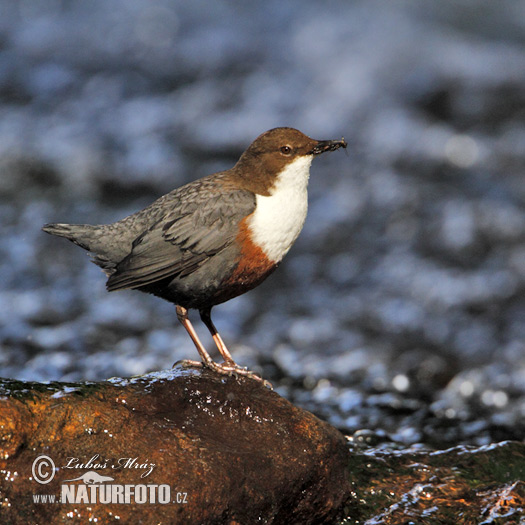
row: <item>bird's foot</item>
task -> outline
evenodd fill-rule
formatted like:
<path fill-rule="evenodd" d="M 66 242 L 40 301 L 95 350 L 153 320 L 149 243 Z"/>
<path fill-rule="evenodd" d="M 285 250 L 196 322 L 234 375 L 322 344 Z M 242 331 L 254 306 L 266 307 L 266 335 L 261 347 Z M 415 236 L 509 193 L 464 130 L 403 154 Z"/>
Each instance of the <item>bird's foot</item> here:
<path fill-rule="evenodd" d="M 176 366 L 180 366 L 184 368 L 202 368 L 205 364 L 201 361 L 192 360 L 184 359 L 185 360 L 180 360 L 175 362 L 172 366 L 172 368 L 175 368 Z"/>
<path fill-rule="evenodd" d="M 240 376 L 244 376 L 255 380 L 261 382 L 265 386 L 272 390 L 273 390 L 273 385 L 268 381 L 264 379 L 256 373 L 247 369 L 247 367 L 242 367 L 237 364 L 233 361 L 226 361 L 220 364 L 214 363 L 220 370 L 216 370 L 220 373 L 227 375 L 232 375 L 236 377 Z"/>
<path fill-rule="evenodd" d="M 238 365 L 233 361 L 226 361 L 222 363 L 216 363 L 215 361 L 205 362 L 192 360 L 184 360 L 180 360 L 174 363 L 173 367 L 178 366 L 193 368 L 201 368 L 206 367 L 219 374 L 237 377 L 241 375 L 260 382 L 269 389 L 273 390 L 273 385 L 256 373 Z"/>

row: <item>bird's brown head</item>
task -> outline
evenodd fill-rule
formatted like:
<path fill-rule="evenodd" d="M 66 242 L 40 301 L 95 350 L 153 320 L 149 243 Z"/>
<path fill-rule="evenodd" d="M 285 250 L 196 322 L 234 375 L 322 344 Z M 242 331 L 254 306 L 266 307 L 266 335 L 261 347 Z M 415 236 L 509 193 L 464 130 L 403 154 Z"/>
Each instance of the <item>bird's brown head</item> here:
<path fill-rule="evenodd" d="M 257 137 L 243 154 L 234 168 L 237 177 L 242 179 L 244 187 L 262 195 L 268 195 L 284 169 L 292 165 L 303 166 L 308 172 L 311 161 L 313 157 L 327 151 L 333 151 L 341 147 L 346 148 L 347 144 L 344 138 L 337 140 L 318 140 L 312 139 L 296 129 L 287 127 L 282 127 L 269 130 Z"/>

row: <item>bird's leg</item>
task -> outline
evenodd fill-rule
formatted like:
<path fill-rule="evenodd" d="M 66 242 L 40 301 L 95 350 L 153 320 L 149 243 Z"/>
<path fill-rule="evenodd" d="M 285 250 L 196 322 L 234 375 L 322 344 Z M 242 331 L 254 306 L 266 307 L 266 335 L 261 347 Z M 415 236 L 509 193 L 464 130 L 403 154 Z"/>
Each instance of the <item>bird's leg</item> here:
<path fill-rule="evenodd" d="M 210 332 L 217 347 L 221 355 L 224 359 L 224 363 L 216 366 L 222 367 L 222 373 L 243 375 L 262 382 L 266 386 L 273 390 L 271 383 L 244 367 L 239 366 L 234 360 L 217 330 L 211 319 L 211 307 L 199 310 L 201 319 Z"/>
<path fill-rule="evenodd" d="M 187 309 L 176 304 L 176 311 L 178 319 L 188 333 L 196 347 L 202 360 L 202 363 L 190 360 L 184 360 L 185 363 L 197 366 L 205 365 L 213 369 L 215 364 L 216 365 L 200 341 L 196 332 L 188 317 Z"/>
<path fill-rule="evenodd" d="M 235 362 L 221 337 L 211 319 L 211 307 L 199 310 L 200 315 L 201 319 L 208 329 L 219 351 L 225 362 L 228 367 L 240 368 Z"/>
<path fill-rule="evenodd" d="M 218 373 L 224 375 L 229 375 L 235 372 L 240 372 L 241 368 L 234 362 L 230 354 L 230 361 L 224 364 L 219 364 L 214 361 L 208 353 L 199 339 L 197 334 L 190 321 L 188 316 L 187 309 L 179 305 L 176 306 L 177 317 L 190 336 L 196 347 L 201 357 L 202 362 L 191 360 L 185 360 L 179 361 L 174 364 L 180 364 L 190 366 L 205 366 Z M 251 377 L 252 375 L 257 379 L 261 379 L 251 372 L 243 374 Z"/>
<path fill-rule="evenodd" d="M 180 361 L 174 364 L 197 366 L 205 366 L 221 374 L 228 375 L 234 374 L 243 375 L 260 381 L 266 386 L 272 388 L 271 384 L 256 374 L 236 364 L 213 324 L 211 320 L 211 308 L 201 311 L 200 310 L 201 318 L 210 331 L 215 342 L 221 354 L 226 361 L 222 364 L 215 363 L 200 341 L 196 332 L 188 317 L 187 309 L 177 304 L 176 309 L 178 319 L 187 331 L 201 356 L 202 362 L 187 360 Z"/>

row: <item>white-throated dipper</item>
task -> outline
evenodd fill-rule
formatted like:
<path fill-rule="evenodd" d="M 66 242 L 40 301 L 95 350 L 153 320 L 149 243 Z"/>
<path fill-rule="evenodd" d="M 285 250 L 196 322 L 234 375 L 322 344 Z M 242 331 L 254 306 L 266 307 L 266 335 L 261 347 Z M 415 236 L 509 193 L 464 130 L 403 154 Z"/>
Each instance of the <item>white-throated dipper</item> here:
<path fill-rule="evenodd" d="M 244 293 L 258 285 L 277 267 L 296 239 L 302 228 L 307 214 L 307 188 L 313 156 L 347 146 L 346 140 L 313 140 L 296 129 L 283 127 L 270 130 L 260 135 L 247 149 L 233 168 L 196 180 L 166 194 L 144 209 L 117 222 L 105 225 L 46 224 L 43 228 L 45 232 L 66 238 L 90 252 L 95 263 L 108 275 L 107 290 L 135 289 L 153 294 L 175 304 L 178 318 L 194 342 L 204 365 L 222 374 L 236 373 L 260 379 L 252 372 L 236 364 L 210 318 L 212 307 Z M 198 309 L 201 317 L 225 362 L 215 363 L 200 341 L 188 317 L 187 309 Z M 200 362 L 184 361 L 189 364 L 201 366 Z"/>

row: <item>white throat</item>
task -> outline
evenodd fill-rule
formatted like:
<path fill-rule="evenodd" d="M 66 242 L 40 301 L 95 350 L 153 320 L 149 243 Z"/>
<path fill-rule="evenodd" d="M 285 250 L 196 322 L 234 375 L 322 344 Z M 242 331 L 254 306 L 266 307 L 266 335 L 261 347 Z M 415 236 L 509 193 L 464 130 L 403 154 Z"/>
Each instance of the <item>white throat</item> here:
<path fill-rule="evenodd" d="M 256 195 L 256 209 L 252 216 L 250 224 L 252 239 L 264 252 L 269 259 L 276 263 L 280 262 L 289 250 L 302 229 L 307 213 L 307 189 L 310 172 L 310 166 L 314 156 L 306 155 L 298 158 L 288 165 L 279 175 L 274 185 L 270 196 Z"/>

